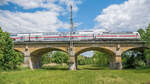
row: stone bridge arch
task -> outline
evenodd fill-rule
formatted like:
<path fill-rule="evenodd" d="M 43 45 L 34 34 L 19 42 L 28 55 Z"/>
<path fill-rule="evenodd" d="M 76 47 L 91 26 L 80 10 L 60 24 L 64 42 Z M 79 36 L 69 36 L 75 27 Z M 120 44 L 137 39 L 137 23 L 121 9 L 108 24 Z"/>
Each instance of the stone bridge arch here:
<path fill-rule="evenodd" d="M 145 60 L 145 55 L 144 54 L 145 49 L 150 49 L 147 47 L 144 46 L 143 47 L 130 47 L 131 48 L 125 49 L 124 51 L 122 51 L 121 55 L 122 59 L 126 59 L 126 56 L 128 58 L 128 55 L 129 55 L 129 57 L 135 57 L 136 55 L 137 57 L 139 56 L 140 57 L 140 62 L 142 60 L 142 61 L 147 61 Z M 134 60 L 131 61 L 133 62 Z M 124 54 L 126 54 L 125 56 Z M 133 53 L 136 52 L 136 53 Z M 139 59 L 136 59 L 139 60 Z M 128 54 L 127 54 L 128 53 Z M 129 53 L 130 53 L 130 54 Z M 138 53 L 138 54 L 137 54 Z M 135 58 L 134 59 L 135 59 Z"/>
<path fill-rule="evenodd" d="M 42 65 L 42 61 L 41 57 L 42 55 L 51 51 L 61 51 L 67 53 L 69 53 L 63 49 L 59 48 L 51 47 L 44 47 L 46 48 L 42 47 L 44 48 L 39 48 L 34 50 L 34 51 L 31 52 L 30 57 L 31 55 L 31 59 L 32 67 L 35 68 L 40 68 Z"/>
<path fill-rule="evenodd" d="M 14 50 L 23 54 L 24 54 L 25 49 L 15 48 L 14 49 Z"/>
<path fill-rule="evenodd" d="M 121 55 L 126 52 L 130 50 L 137 50 L 143 52 L 144 52 L 145 49 L 149 49 L 150 48 L 143 46 L 145 47 L 131 47 L 124 49 L 121 51 Z"/>
<path fill-rule="evenodd" d="M 98 51 L 104 52 L 110 54 L 108 55 L 113 55 L 111 56 L 115 55 L 115 52 L 108 48 L 98 47 L 87 47 L 83 48 L 75 52 L 75 56 L 77 56 L 81 54 L 82 53 L 93 50 Z"/>
<path fill-rule="evenodd" d="M 85 52 L 90 51 L 98 51 L 106 53 L 110 56 L 110 60 L 109 58 L 110 62 L 110 67 L 111 69 L 111 64 L 113 61 L 114 55 L 115 57 L 115 52 L 111 49 L 103 47 L 83 47 L 85 48 L 78 49 L 75 53 L 76 67 L 77 69 L 77 61 L 78 55 L 79 55 Z"/>

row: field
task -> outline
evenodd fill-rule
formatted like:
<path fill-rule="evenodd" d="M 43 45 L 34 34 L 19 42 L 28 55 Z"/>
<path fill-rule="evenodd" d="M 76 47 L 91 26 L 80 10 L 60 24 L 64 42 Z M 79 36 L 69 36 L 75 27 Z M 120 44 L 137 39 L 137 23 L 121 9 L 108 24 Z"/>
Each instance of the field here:
<path fill-rule="evenodd" d="M 110 70 L 107 68 L 100 68 L 96 66 L 88 65 L 84 66 L 79 66 L 79 69 L 81 70 L 73 71 L 69 71 L 66 66 L 61 66 L 45 67 L 42 69 L 31 70 L 27 69 L 22 69 L 14 71 L 1 71 L 0 74 L 0 84 L 150 84 L 150 68 L 148 69 L 139 69 L 117 70 Z M 88 68 L 89 67 L 91 68 Z"/>

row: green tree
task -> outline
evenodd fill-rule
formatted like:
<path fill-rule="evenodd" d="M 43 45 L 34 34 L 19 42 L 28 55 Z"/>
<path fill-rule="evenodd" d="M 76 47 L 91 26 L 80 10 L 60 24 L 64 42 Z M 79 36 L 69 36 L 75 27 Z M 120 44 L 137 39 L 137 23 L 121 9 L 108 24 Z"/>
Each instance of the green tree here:
<path fill-rule="evenodd" d="M 143 29 L 139 29 L 138 31 L 141 37 L 141 40 L 145 40 L 146 34 L 146 33 Z"/>
<path fill-rule="evenodd" d="M 109 55 L 105 53 L 101 52 L 95 51 L 93 57 L 94 63 L 102 66 L 110 64 L 109 63 Z"/>
<path fill-rule="evenodd" d="M 138 32 L 140 33 L 141 37 L 142 40 L 145 41 L 146 41 L 147 46 L 150 47 L 150 23 L 145 31 L 143 29 L 139 29 Z M 150 61 L 149 57 L 150 59 L 150 55 L 148 54 L 150 54 L 150 50 L 149 49 L 145 49 L 144 54 L 145 57 L 147 62 L 147 65 L 150 65 L 149 61 L 150 63 Z"/>
<path fill-rule="evenodd" d="M 69 56 L 65 53 L 60 51 L 56 51 L 52 56 L 52 58 L 56 58 L 52 61 L 59 64 L 65 63 L 68 63 Z"/>
<path fill-rule="evenodd" d="M 145 39 L 144 39 L 147 43 L 148 46 L 150 46 L 150 23 L 145 32 Z"/>
<path fill-rule="evenodd" d="M 149 65 L 150 67 L 150 49 L 146 49 L 144 52 L 144 54 L 146 59 L 147 65 Z"/>
<path fill-rule="evenodd" d="M 138 31 L 141 37 L 141 41 L 142 40 L 146 41 L 149 46 L 150 44 L 150 23 L 147 28 L 145 29 L 147 30 L 139 29 Z"/>
<path fill-rule="evenodd" d="M 77 61 L 79 65 L 94 64 L 94 62 L 93 57 L 90 57 L 79 55 Z"/>
<path fill-rule="evenodd" d="M 68 54 L 61 51 L 52 51 L 54 52 L 49 52 L 43 55 L 42 58 L 42 64 L 52 63 L 56 63 L 60 64 L 64 63 L 68 63 L 69 57 L 70 56 L 66 55 Z"/>
<path fill-rule="evenodd" d="M 85 56 L 79 55 L 77 61 L 79 65 L 85 65 Z"/>
<path fill-rule="evenodd" d="M 150 47 L 150 23 L 148 27 L 147 27 L 145 36 L 146 36 L 145 40 L 147 44 L 148 47 Z M 147 66 L 148 64 L 150 67 L 150 62 L 149 64 L 150 60 L 149 57 L 150 59 L 150 55 L 148 54 L 150 54 L 150 50 L 148 49 L 146 49 L 145 52 L 145 57 L 147 62 Z"/>
<path fill-rule="evenodd" d="M 134 68 L 138 67 L 145 66 L 145 56 L 144 58 L 143 53 L 137 50 L 130 50 L 128 51 L 124 53 L 123 52 L 122 58 L 123 68 Z"/>
<path fill-rule="evenodd" d="M 42 64 L 45 64 L 52 63 L 52 58 L 53 60 L 52 56 L 52 52 L 49 52 L 45 54 L 42 56 Z"/>
<path fill-rule="evenodd" d="M 23 55 L 18 52 L 17 53 L 14 49 L 14 45 L 13 41 L 10 37 L 9 33 L 5 32 L 4 33 L 0 27 L 0 68 L 5 69 L 3 70 L 13 69 L 17 69 L 17 68 L 23 61 Z"/>

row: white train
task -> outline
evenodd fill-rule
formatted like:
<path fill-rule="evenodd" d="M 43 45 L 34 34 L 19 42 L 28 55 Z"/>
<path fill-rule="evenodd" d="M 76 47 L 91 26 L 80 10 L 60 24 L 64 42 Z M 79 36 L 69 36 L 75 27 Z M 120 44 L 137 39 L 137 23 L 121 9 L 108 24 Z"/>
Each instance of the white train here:
<path fill-rule="evenodd" d="M 87 32 L 73 32 L 71 36 L 70 33 L 71 32 L 46 32 L 30 33 L 13 33 L 12 32 L 11 37 L 15 42 L 24 41 L 69 41 L 71 39 L 75 41 L 88 40 L 140 40 L 140 34 L 138 32 L 122 33 L 114 33 L 102 32 L 104 33 L 100 32 L 93 32 L 89 31 Z"/>

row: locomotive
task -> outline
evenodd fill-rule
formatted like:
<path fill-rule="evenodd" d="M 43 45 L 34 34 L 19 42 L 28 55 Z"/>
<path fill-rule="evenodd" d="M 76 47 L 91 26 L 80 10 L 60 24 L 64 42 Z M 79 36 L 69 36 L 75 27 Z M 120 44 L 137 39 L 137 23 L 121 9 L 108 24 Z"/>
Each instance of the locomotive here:
<path fill-rule="evenodd" d="M 90 40 L 140 40 L 140 34 L 137 32 L 120 33 L 116 33 L 102 32 L 96 32 L 88 31 L 84 31 L 82 32 L 71 32 L 73 33 L 67 32 L 43 32 L 27 33 L 12 33 L 10 34 L 11 38 L 15 41 L 13 42 L 18 42 L 33 41 L 68 41 L 72 40 L 75 41 Z"/>

